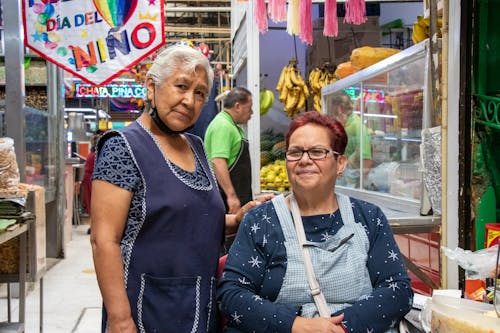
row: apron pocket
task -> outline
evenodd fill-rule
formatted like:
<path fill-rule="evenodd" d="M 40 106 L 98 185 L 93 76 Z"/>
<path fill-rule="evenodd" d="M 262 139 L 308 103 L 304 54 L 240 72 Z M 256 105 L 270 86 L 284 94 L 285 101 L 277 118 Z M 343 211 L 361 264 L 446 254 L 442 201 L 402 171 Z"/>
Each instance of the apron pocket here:
<path fill-rule="evenodd" d="M 198 321 L 200 308 L 200 287 L 201 277 L 164 278 L 154 277 L 146 274 L 142 274 L 141 279 L 141 288 L 137 306 L 138 320 L 138 328 L 141 333 L 162 333 L 175 332 L 183 333 L 196 332 L 199 325 Z"/>

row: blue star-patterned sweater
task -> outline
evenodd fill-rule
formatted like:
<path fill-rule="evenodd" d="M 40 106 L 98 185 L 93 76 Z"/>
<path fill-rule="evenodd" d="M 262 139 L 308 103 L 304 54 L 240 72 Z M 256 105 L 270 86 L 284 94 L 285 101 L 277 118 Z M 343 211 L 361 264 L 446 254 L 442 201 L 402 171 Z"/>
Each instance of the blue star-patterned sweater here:
<path fill-rule="evenodd" d="M 287 264 L 286 251 L 283 233 L 272 203 L 269 201 L 250 210 L 244 218 L 229 253 L 219 287 L 218 296 L 223 314 L 229 321 L 229 326 L 243 332 L 269 332 L 290 333 L 295 318 L 300 312 L 300 308 L 285 304 L 272 303 L 277 297 L 283 282 Z M 399 320 L 411 309 L 413 294 L 403 259 L 386 218 L 378 206 L 363 201 L 351 198 L 355 221 L 363 225 L 370 243 L 367 266 L 374 292 L 343 310 L 332 315 L 344 314 L 344 326 L 348 332 L 365 332 L 370 333 L 385 332 L 390 328 L 396 326 Z M 343 225 L 340 210 L 329 214 L 302 217 L 307 240 L 317 242 L 323 241 L 335 234 Z"/>

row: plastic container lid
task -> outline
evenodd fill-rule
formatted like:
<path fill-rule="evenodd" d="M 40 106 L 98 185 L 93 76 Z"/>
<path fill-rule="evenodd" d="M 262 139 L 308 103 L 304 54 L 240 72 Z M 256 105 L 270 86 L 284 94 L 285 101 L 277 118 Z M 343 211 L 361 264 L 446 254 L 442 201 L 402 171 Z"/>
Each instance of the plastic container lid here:
<path fill-rule="evenodd" d="M 490 304 L 478 302 L 460 298 L 455 298 L 442 295 L 434 295 L 431 302 L 432 316 L 432 332 L 448 333 L 449 332 L 457 333 L 461 332 L 468 333 L 483 333 L 500 332 L 500 318 L 492 317 L 486 315 L 487 312 L 495 314 L 494 306 Z"/>

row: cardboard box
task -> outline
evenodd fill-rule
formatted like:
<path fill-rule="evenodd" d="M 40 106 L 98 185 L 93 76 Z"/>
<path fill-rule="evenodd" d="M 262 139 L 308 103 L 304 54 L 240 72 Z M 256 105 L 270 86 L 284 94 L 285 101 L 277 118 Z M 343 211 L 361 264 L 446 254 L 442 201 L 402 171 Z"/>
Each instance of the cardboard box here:
<path fill-rule="evenodd" d="M 324 37 L 323 32 L 324 22 L 323 18 L 313 21 L 313 45 L 307 48 L 306 54 L 307 70 L 308 74 L 312 68 L 322 66 L 326 61 L 336 65 L 345 61 L 349 61 L 352 50 L 359 47 L 364 46 L 381 47 L 381 34 L 378 16 L 369 16 L 366 22 L 360 25 L 349 24 L 343 23 L 344 17 L 338 17 L 338 37 Z"/>

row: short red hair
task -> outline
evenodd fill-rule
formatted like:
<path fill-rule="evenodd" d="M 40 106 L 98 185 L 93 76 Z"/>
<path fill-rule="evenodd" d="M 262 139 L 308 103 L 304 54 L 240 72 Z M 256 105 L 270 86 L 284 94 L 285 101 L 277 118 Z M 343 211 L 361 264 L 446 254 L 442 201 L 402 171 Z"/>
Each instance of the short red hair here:
<path fill-rule="evenodd" d="M 288 132 L 285 139 L 286 147 L 288 150 L 290 138 L 294 131 L 303 126 L 309 124 L 316 124 L 323 127 L 327 128 L 329 133 L 330 139 L 330 147 L 335 151 L 341 154 L 344 154 L 345 150 L 348 140 L 344 127 L 340 122 L 328 116 L 319 113 L 315 111 L 308 111 L 293 120 L 290 125 Z"/>

